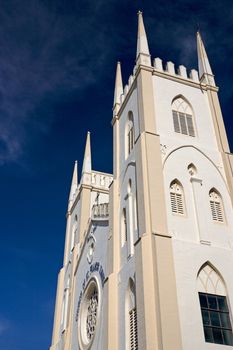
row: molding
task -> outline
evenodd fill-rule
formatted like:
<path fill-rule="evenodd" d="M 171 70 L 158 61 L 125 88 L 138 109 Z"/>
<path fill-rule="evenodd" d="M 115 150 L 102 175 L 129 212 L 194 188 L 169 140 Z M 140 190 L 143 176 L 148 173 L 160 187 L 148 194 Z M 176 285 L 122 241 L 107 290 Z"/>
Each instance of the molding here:
<path fill-rule="evenodd" d="M 193 182 L 200 183 L 202 186 L 203 180 L 195 177 L 196 176 L 191 176 L 190 179 L 191 184 Z"/>
<path fill-rule="evenodd" d="M 168 72 L 164 71 L 159 71 L 152 67 L 141 65 L 139 65 L 136 71 L 134 76 L 134 80 L 129 88 L 129 90 L 125 97 L 124 101 L 119 105 L 119 109 L 116 115 L 112 118 L 111 122 L 112 126 L 115 124 L 116 120 L 119 120 L 122 113 L 132 93 L 136 87 L 137 83 L 136 82 L 137 78 L 141 71 L 142 70 L 150 72 L 154 75 L 160 77 L 180 83 L 199 89 L 203 91 L 212 90 L 210 91 L 218 92 L 219 88 L 216 86 L 212 86 L 201 81 L 199 82 L 195 82 L 194 80 L 187 78 L 183 78 L 182 76 L 178 75 L 172 75 Z"/>
<path fill-rule="evenodd" d="M 165 235 L 161 233 L 156 232 L 152 232 L 152 235 L 161 237 L 166 238 L 172 239 L 171 238 L 173 237 L 169 234 L 167 234 Z"/>
<path fill-rule="evenodd" d="M 66 218 L 73 213 L 74 210 L 77 203 L 80 198 L 81 193 L 83 189 L 89 189 L 91 192 L 94 191 L 100 192 L 105 194 L 109 194 L 109 189 L 105 189 L 100 187 L 91 186 L 93 185 L 80 184 L 80 186 L 76 197 L 75 198 L 73 203 L 70 209 L 67 211 Z M 106 175 L 105 174 L 105 173 L 97 172 L 98 173 Z M 107 172 L 106 174 L 108 175 Z"/>
<path fill-rule="evenodd" d="M 134 80 L 129 88 L 129 90 L 125 97 L 124 101 L 122 103 L 119 108 L 117 115 L 116 115 L 113 117 L 111 122 L 112 126 L 114 125 L 116 120 L 119 120 L 124 109 L 128 101 L 132 94 L 132 93 L 136 87 L 137 83 L 137 79 L 142 69 L 143 70 L 153 73 L 154 68 L 153 67 L 145 66 L 140 64 L 137 68 L 134 76 Z"/>
<path fill-rule="evenodd" d="M 159 71 L 155 69 L 153 71 L 153 75 L 157 76 L 170 80 L 177 82 L 193 87 L 197 88 L 201 90 L 206 90 L 204 91 L 211 90 L 217 92 L 218 92 L 219 88 L 217 87 L 208 85 L 201 82 L 196 82 L 191 79 L 185 78 L 181 77 L 183 76 L 175 75 L 171 75 L 170 73 L 163 71 Z"/>
<path fill-rule="evenodd" d="M 201 244 L 211 246 L 211 242 L 210 241 L 201 239 L 200 242 Z"/>
<path fill-rule="evenodd" d="M 173 150 L 170 151 L 164 159 L 163 162 L 163 170 L 168 159 L 172 154 L 180 149 L 189 147 L 194 149 L 199 152 L 212 163 L 212 165 L 216 168 L 222 179 L 224 183 L 225 184 L 229 194 L 230 192 L 230 190 L 227 182 L 222 173 L 219 169 L 218 167 L 212 159 L 204 153 L 205 152 L 201 150 L 195 146 L 190 144 L 191 145 L 183 145 L 173 149 Z M 222 152 L 216 151 L 220 153 Z"/>
<path fill-rule="evenodd" d="M 137 83 L 136 79 L 138 78 L 135 76 L 134 80 L 129 88 L 129 90 L 125 97 L 125 98 L 120 107 L 117 115 L 117 119 L 119 120 L 123 111 L 125 107 L 128 102 L 128 101 L 136 87 Z M 112 121 L 112 126 L 113 124 L 113 119 Z"/>
<path fill-rule="evenodd" d="M 134 242 L 134 246 L 136 246 L 140 243 L 141 239 L 141 237 L 140 237 Z"/>
<path fill-rule="evenodd" d="M 79 253 L 76 257 L 76 259 L 74 271 L 74 276 L 76 275 L 79 264 L 84 250 L 84 248 L 86 245 L 88 237 L 88 233 L 90 229 L 92 222 L 91 218 L 90 220 L 89 218 L 87 225 L 87 227 L 84 232 L 84 238 L 83 242 L 80 245 Z"/>

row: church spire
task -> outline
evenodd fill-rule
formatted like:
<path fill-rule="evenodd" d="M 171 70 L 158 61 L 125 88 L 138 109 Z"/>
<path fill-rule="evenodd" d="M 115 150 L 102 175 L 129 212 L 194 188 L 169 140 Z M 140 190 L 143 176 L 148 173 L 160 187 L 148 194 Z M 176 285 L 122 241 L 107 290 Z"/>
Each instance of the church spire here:
<path fill-rule="evenodd" d="M 205 82 L 206 84 L 211 85 L 215 85 L 214 77 L 205 48 L 204 44 L 202 40 L 200 32 L 198 30 L 197 35 L 197 44 L 198 60 L 198 64 L 199 76 L 200 80 Z"/>
<path fill-rule="evenodd" d="M 69 203 L 71 202 L 76 191 L 78 186 L 78 165 L 76 160 L 74 166 L 74 167 L 72 180 L 71 185 L 69 197 Z"/>
<path fill-rule="evenodd" d="M 87 134 L 85 150 L 84 159 L 83 161 L 82 174 L 85 172 L 86 173 L 91 173 L 92 165 L 91 157 L 91 153 L 90 136 L 90 132 L 87 133 Z"/>
<path fill-rule="evenodd" d="M 114 98 L 113 108 L 114 114 L 117 113 L 117 104 L 119 107 L 120 103 L 120 98 L 123 93 L 123 85 L 122 81 L 121 66 L 120 62 L 118 60 L 117 64 L 116 73 L 115 83 Z"/>
<path fill-rule="evenodd" d="M 138 28 L 137 45 L 136 62 L 137 64 L 141 64 L 149 66 L 151 66 L 151 60 L 150 55 L 147 38 L 144 25 L 143 20 L 142 12 L 140 10 L 138 13 Z"/>

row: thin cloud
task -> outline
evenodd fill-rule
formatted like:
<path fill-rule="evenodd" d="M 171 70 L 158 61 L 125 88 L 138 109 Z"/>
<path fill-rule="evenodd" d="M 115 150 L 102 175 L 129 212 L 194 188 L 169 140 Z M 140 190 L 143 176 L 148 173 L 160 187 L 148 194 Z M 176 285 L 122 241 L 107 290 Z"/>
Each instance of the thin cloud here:
<path fill-rule="evenodd" d="M 0 164 L 11 161 L 16 161 L 22 156 L 30 138 L 30 129 L 36 127 L 37 133 L 49 132 L 51 125 L 56 117 L 52 112 L 49 116 L 45 113 L 39 116 L 35 111 L 44 103 L 44 99 L 50 96 L 54 96 L 58 99 L 77 91 L 81 94 L 91 85 L 100 82 L 108 64 L 118 53 L 121 58 L 121 52 L 132 55 L 133 44 L 136 50 L 136 26 L 134 36 L 131 36 L 131 26 L 136 25 L 136 9 L 130 20 L 127 14 L 121 13 L 117 10 L 126 5 L 123 1 L 86 0 L 73 1 L 68 4 L 64 5 L 62 1 L 51 1 L 46 3 L 38 0 L 28 2 L 16 0 L 9 0 L 1 5 L 0 16 Z M 149 45 L 153 54 L 167 60 L 175 61 L 176 65 L 183 64 L 191 68 L 197 68 L 197 61 L 195 35 L 198 22 L 204 35 L 207 39 L 209 57 L 215 57 L 215 65 L 220 71 L 220 66 L 225 61 L 225 57 L 233 57 L 231 38 L 224 35 L 228 31 L 232 31 L 233 23 L 233 5 L 229 2 L 228 6 L 210 1 L 195 3 L 191 1 L 178 1 L 170 6 L 164 6 L 164 1 L 158 0 L 155 6 L 149 6 L 150 10 L 145 11 L 144 18 L 149 40 Z M 224 66 L 223 75 L 226 79 L 227 96 L 231 98 L 233 91 L 229 78 L 233 74 Z M 121 15 L 124 20 L 119 26 Z M 139 4 L 131 4 L 134 7 Z M 208 23 L 206 16 L 208 12 Z"/>
<path fill-rule="evenodd" d="M 73 90 L 83 90 L 99 78 L 110 54 L 107 48 L 108 32 L 98 28 L 98 20 L 97 11 L 100 11 L 101 2 L 98 2 L 92 12 L 76 18 L 75 14 L 71 12 L 65 15 L 61 14 L 56 6 L 49 7 L 40 2 L 33 1 L 26 5 L 18 1 L 13 1 L 14 6 L 2 6 L 0 16 L 0 127 L 1 131 L 0 138 L 0 164 L 9 161 L 16 161 L 21 155 L 28 136 L 27 128 L 33 123 L 42 124 L 38 129 L 45 131 L 50 122 L 41 115 L 39 121 L 34 120 L 33 112 L 42 101 L 45 96 L 56 93 L 58 96 Z"/>
<path fill-rule="evenodd" d="M 0 336 L 10 329 L 10 322 L 8 320 L 1 318 L 0 319 Z"/>

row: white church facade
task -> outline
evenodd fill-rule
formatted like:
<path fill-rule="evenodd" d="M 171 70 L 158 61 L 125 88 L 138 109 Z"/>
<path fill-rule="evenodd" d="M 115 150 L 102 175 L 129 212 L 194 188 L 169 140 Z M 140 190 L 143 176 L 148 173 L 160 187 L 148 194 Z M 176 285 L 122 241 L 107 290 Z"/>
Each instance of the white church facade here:
<path fill-rule="evenodd" d="M 233 322 L 233 158 L 230 152 L 218 98 L 218 91 L 201 36 L 197 33 L 198 72 L 194 69 L 188 74 L 186 68 L 181 65 L 176 70 L 172 61 L 165 64 L 157 57 L 152 63 L 142 16 L 139 11 L 136 64 L 126 86 L 123 88 L 120 63 L 117 64 L 112 122 L 113 130 L 113 175 L 92 170 L 90 136 L 88 132 L 81 178 L 79 182 L 75 163 L 67 213 L 67 224 L 63 266 L 59 272 L 51 350 L 220 350 L 230 349 L 233 344 L 232 326 Z"/>

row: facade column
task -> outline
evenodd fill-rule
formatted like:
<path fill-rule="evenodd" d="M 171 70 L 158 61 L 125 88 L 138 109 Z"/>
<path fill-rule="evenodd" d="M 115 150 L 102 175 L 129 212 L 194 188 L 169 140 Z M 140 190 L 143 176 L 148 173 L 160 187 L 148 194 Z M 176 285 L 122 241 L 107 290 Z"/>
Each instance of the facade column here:
<path fill-rule="evenodd" d="M 168 233 L 167 224 L 162 164 L 160 148 L 160 141 L 159 137 L 156 133 L 156 118 L 154 104 L 152 76 L 152 70 L 147 67 L 139 67 L 137 74 L 138 99 L 140 122 L 140 135 L 135 146 L 137 178 L 137 189 L 140 200 L 138 203 L 139 223 L 139 234 L 140 238 L 136 245 L 136 271 L 137 307 L 140 317 L 138 334 L 139 334 L 139 349 L 178 350 L 182 348 L 181 343 L 180 322 L 179 322 L 176 287 L 173 255 L 171 238 Z"/>

